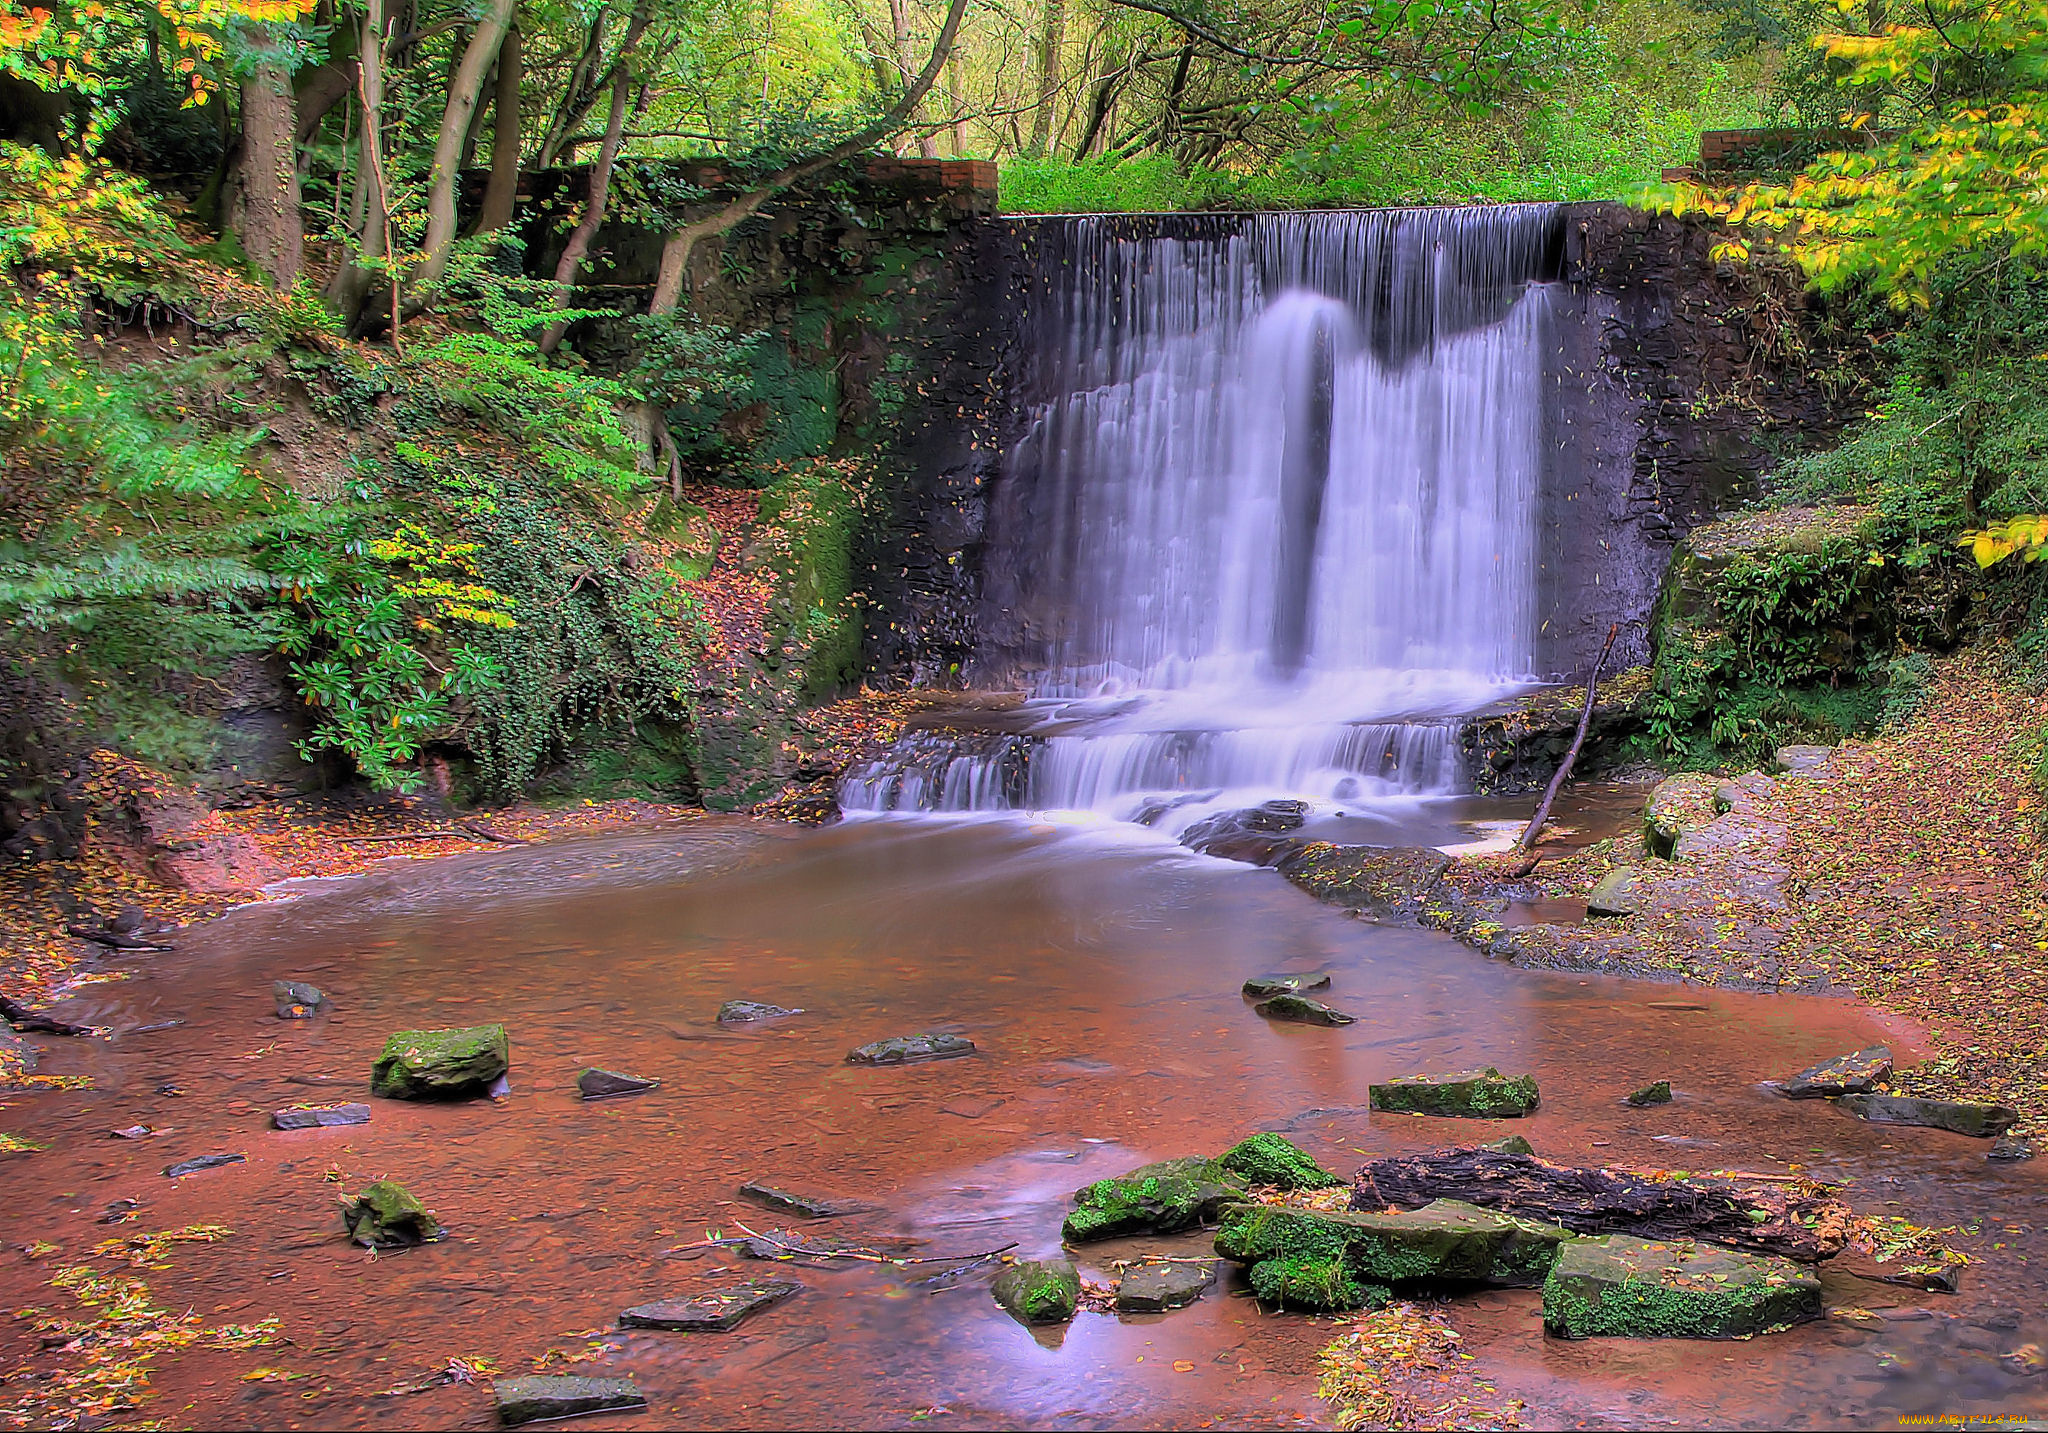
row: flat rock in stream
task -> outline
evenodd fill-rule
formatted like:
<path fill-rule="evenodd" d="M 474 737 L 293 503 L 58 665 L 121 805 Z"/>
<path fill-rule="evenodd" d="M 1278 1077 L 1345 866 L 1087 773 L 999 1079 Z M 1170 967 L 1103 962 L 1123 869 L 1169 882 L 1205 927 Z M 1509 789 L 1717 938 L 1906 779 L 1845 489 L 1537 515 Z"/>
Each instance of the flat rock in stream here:
<path fill-rule="evenodd" d="M 836 1236 L 817 1232 L 801 1232 L 785 1229 L 768 1229 L 745 1238 L 737 1247 L 746 1258 L 798 1264 L 808 1268 L 853 1268 L 860 1262 L 834 1256 L 852 1253 L 889 1257 L 911 1247 L 915 1241 L 898 1238 L 873 1239 Z"/>
<path fill-rule="evenodd" d="M 1242 986 L 1243 994 L 1261 998 L 1325 988 L 1332 983 L 1332 976 L 1326 969 L 1307 972 L 1266 974 L 1247 979 Z"/>
<path fill-rule="evenodd" d="M 1075 1192 L 1075 1207 L 1064 1220 L 1063 1235 L 1069 1241 L 1080 1242 L 1143 1233 L 1171 1233 L 1213 1221 L 1225 1205 L 1245 1198 L 1247 1181 L 1206 1157 L 1187 1157 L 1143 1166 L 1123 1176 L 1101 1179 Z"/>
<path fill-rule="evenodd" d="M 1784 1258 L 1742 1253 L 1685 1240 L 1661 1242 L 1618 1234 L 1574 1241 L 1563 1248 L 1542 1287 L 1545 1332 L 1568 1339 L 1595 1337 L 1728 1339 L 1774 1331 L 1822 1315 L 1822 1292 L 1817 1276 Z"/>
<path fill-rule="evenodd" d="M 1283 994 L 1261 1002 L 1253 1007 L 1255 1013 L 1269 1020 L 1336 1027 L 1354 1023 L 1355 1017 L 1309 997 L 1291 994 Z"/>
<path fill-rule="evenodd" d="M 1835 1099 L 1836 1106 L 1868 1122 L 1939 1128 L 1968 1136 L 1987 1138 L 1998 1136 L 2018 1120 L 2018 1112 L 2007 1106 L 1987 1103 L 1937 1100 L 1911 1096 L 1878 1094 L 1852 1094 Z"/>
<path fill-rule="evenodd" d="M 1198 1300 L 1216 1280 L 1216 1265 L 1206 1263 L 1162 1263 L 1146 1264 L 1130 1270 L 1117 1285 L 1114 1303 L 1116 1311 L 1130 1313 L 1158 1313 L 1185 1306 Z"/>
<path fill-rule="evenodd" d="M 1254 1292 L 1269 1304 L 1320 1312 L 1382 1304 L 1393 1286 L 1484 1284 L 1525 1288 L 1543 1283 L 1561 1247 L 1574 1237 L 1557 1225 L 1507 1215 L 1455 1200 L 1441 1200 L 1409 1212 L 1331 1212 L 1281 1206 L 1238 1204 L 1225 1208 L 1215 1239 L 1216 1253 L 1247 1266 Z"/>
<path fill-rule="evenodd" d="M 1019 1261 L 1004 1268 L 991 1283 L 991 1293 L 998 1304 L 1021 1321 L 1032 1324 L 1062 1323 L 1072 1318 L 1080 1293 L 1078 1269 L 1072 1260 L 1056 1259 L 1041 1261 Z"/>
<path fill-rule="evenodd" d="M 792 1009 L 773 1004 L 748 1000 L 730 1000 L 721 1005 L 716 1017 L 718 1024 L 744 1024 L 771 1020 L 803 1013 L 801 1009 Z"/>
<path fill-rule="evenodd" d="M 1780 1086 L 1781 1093 L 1792 1099 L 1808 1099 L 1866 1093 L 1891 1076 L 1894 1067 L 1892 1053 L 1887 1046 L 1877 1046 L 1832 1058 L 1813 1065 L 1784 1081 Z"/>
<path fill-rule="evenodd" d="M 1355 909 L 1379 919 L 1402 919 L 1415 917 L 1432 896 L 1453 858 L 1432 848 L 1388 848 L 1311 842 L 1282 859 L 1277 869 L 1288 881 L 1326 903 Z"/>
<path fill-rule="evenodd" d="M 344 1103 L 330 1106 L 292 1108 L 275 1111 L 272 1115 L 274 1128 L 283 1131 L 368 1124 L 371 1116 L 370 1106 L 360 1103 Z"/>
<path fill-rule="evenodd" d="M 422 1100 L 459 1098 L 490 1093 L 492 1086 L 505 1077 L 509 1068 L 509 1040 L 502 1024 L 458 1029 L 400 1031 L 392 1035 L 372 1068 L 371 1094 L 385 1098 Z"/>
<path fill-rule="evenodd" d="M 192 1158 L 166 1167 L 163 1172 L 169 1178 L 176 1179 L 201 1171 L 245 1162 L 246 1156 L 241 1153 L 218 1153 Z"/>
<path fill-rule="evenodd" d="M 633 1095 L 646 1092 L 659 1087 L 660 1081 L 597 1068 L 587 1068 L 578 1075 L 577 1085 L 582 1099 L 590 1101 Z"/>
<path fill-rule="evenodd" d="M 805 1218 L 826 1219 L 861 1213 L 874 1212 L 879 1206 L 854 1199 L 838 1199 L 787 1190 L 756 1181 L 751 1181 L 739 1187 L 739 1195 L 778 1212 L 795 1214 Z"/>
<path fill-rule="evenodd" d="M 277 980 L 272 983 L 276 1017 L 285 1020 L 311 1019 L 326 1000 L 326 994 L 317 987 L 307 983 L 287 980 Z"/>
<path fill-rule="evenodd" d="M 560 1375 L 530 1375 L 497 1378 L 492 1385 L 500 1426 L 511 1427 L 533 1422 L 611 1411 L 645 1410 L 648 1401 L 629 1379 Z"/>
<path fill-rule="evenodd" d="M 793 1281 L 751 1281 L 703 1291 L 689 1296 L 661 1300 L 630 1308 L 619 1314 L 620 1327 L 670 1331 L 715 1332 L 729 1331 L 755 1314 L 800 1292 L 804 1286 Z"/>
<path fill-rule="evenodd" d="M 1490 1066 L 1480 1070 L 1450 1074 L 1408 1076 L 1369 1086 L 1369 1103 L 1372 1110 L 1468 1118 L 1518 1118 L 1532 1113 L 1539 1105 L 1539 1091 L 1533 1075 L 1505 1076 L 1496 1068 Z"/>
<path fill-rule="evenodd" d="M 973 1041 L 959 1036 L 942 1033 L 924 1033 L 876 1041 L 855 1049 L 846 1056 L 846 1063 L 865 1066 L 892 1066 L 970 1056 L 977 1051 Z"/>

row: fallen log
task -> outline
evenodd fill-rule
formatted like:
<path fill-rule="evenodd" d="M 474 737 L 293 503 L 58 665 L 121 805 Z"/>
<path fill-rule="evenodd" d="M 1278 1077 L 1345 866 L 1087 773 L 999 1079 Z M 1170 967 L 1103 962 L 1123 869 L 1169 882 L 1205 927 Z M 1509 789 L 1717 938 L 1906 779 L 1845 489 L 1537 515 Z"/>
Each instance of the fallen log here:
<path fill-rule="evenodd" d="M 135 952 L 168 952 L 176 948 L 150 936 L 115 929 L 110 926 L 88 926 L 74 923 L 65 925 L 66 932 L 72 936 L 116 950 Z"/>
<path fill-rule="evenodd" d="M 33 1011 L 10 998 L 0 995 L 0 1016 L 20 1031 L 26 1033 L 46 1033 L 63 1036 L 90 1036 L 99 1033 L 95 1027 L 67 1023 Z"/>
<path fill-rule="evenodd" d="M 1436 1199 L 1451 1199 L 1558 1225 L 1581 1234 L 1623 1233 L 1648 1238 L 1687 1238 L 1772 1253 L 1810 1264 L 1835 1256 L 1849 1241 L 1853 1214 L 1832 1188 L 1807 1181 L 1750 1183 L 1718 1176 L 1644 1174 L 1607 1168 L 1577 1168 L 1554 1164 L 1537 1157 L 1477 1148 L 1458 1148 L 1423 1155 L 1386 1157 L 1364 1167 L 1353 1188 L 1352 1209 L 1418 1208 Z"/>

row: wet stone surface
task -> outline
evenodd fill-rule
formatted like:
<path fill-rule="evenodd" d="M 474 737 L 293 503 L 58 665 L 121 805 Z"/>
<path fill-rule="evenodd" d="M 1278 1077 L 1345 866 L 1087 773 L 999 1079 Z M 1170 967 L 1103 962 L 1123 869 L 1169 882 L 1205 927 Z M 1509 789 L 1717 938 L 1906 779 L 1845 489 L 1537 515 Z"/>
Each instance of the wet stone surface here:
<path fill-rule="evenodd" d="M 1671 1103 L 1673 1096 L 1669 1080 L 1659 1080 L 1633 1091 L 1624 1098 L 1624 1104 L 1638 1108 Z"/>
<path fill-rule="evenodd" d="M 1369 1086 L 1371 1109 L 1470 1118 L 1511 1118 L 1524 1116 L 1536 1110 L 1539 1100 L 1538 1088 L 1532 1075 L 1504 1076 L 1496 1066 L 1454 1074 L 1405 1076 Z"/>
<path fill-rule="evenodd" d="M 739 1187 L 741 1196 L 770 1209 L 811 1219 L 826 1219 L 876 1211 L 877 1205 L 856 1199 L 836 1198 L 789 1190 L 759 1181 L 751 1181 Z"/>
<path fill-rule="evenodd" d="M 620 1327 L 670 1331 L 713 1332 L 730 1331 L 760 1312 L 797 1294 L 804 1286 L 794 1281 L 751 1281 L 631 1307 L 619 1315 Z"/>
<path fill-rule="evenodd" d="M 272 1112 L 273 1127 L 281 1131 L 361 1125 L 369 1122 L 371 1115 L 370 1106 L 360 1103 L 345 1103 L 330 1106 L 284 1109 Z"/>
<path fill-rule="evenodd" d="M 1061 1323 L 1073 1317 L 1080 1293 L 1078 1269 L 1072 1260 L 1055 1259 L 1040 1261 L 1020 1261 L 1005 1268 L 991 1283 L 991 1293 L 997 1304 L 1021 1321 L 1034 1324 Z"/>
<path fill-rule="evenodd" d="M 327 998 L 318 987 L 306 983 L 286 980 L 278 980 L 273 983 L 273 996 L 277 1018 L 291 1020 L 312 1018 Z"/>
<path fill-rule="evenodd" d="M 786 1008 L 776 1004 L 746 1000 L 728 1000 L 720 1008 L 716 1017 L 718 1024 L 745 1024 L 772 1020 L 804 1013 L 799 1009 Z"/>
<path fill-rule="evenodd" d="M 584 1100 L 597 1100 L 641 1094 L 659 1087 L 661 1081 L 604 1069 L 590 1068 L 580 1073 L 577 1082 L 579 1093 Z"/>
<path fill-rule="evenodd" d="M 1158 1313 L 1185 1306 L 1198 1300 L 1216 1280 L 1216 1266 L 1212 1263 L 1149 1263 L 1130 1270 L 1118 1284 L 1114 1301 L 1117 1311 L 1129 1313 Z"/>
<path fill-rule="evenodd" d="M 1542 1287 L 1545 1328 L 1551 1335 L 1571 1339 L 1605 1336 L 1631 1338 L 1743 1338 L 1819 1317 L 1822 1311 L 1821 1285 L 1813 1272 L 1784 1258 L 1743 1253 L 1685 1241 L 1652 1241 L 1622 1235 L 1576 1240 L 1564 1246 Z"/>
<path fill-rule="evenodd" d="M 2017 1112 L 2003 1105 L 1931 1099 L 1898 1095 L 1860 1094 L 1841 1097 L 1835 1101 L 1837 1107 L 1859 1118 L 1874 1123 L 1895 1124 L 1937 1128 L 1969 1136 L 1987 1138 L 2001 1134 L 2017 1120 Z"/>
<path fill-rule="evenodd" d="M 507 1427 L 609 1411 L 644 1410 L 648 1402 L 630 1379 L 618 1378 L 555 1375 L 500 1377 L 493 1382 L 493 1396 L 500 1425 Z"/>
<path fill-rule="evenodd" d="M 246 1156 L 241 1153 L 216 1153 L 190 1159 L 167 1166 L 163 1171 L 164 1175 L 174 1180 L 197 1172 L 245 1162 Z"/>
<path fill-rule="evenodd" d="M 458 1029 L 400 1031 L 391 1036 L 372 1068 L 371 1093 L 391 1099 L 451 1099 L 486 1094 L 509 1070 L 509 1039 L 502 1024 Z"/>
<path fill-rule="evenodd" d="M 372 1249 L 396 1249 L 432 1242 L 441 1237 L 441 1226 L 432 1212 L 406 1188 L 395 1181 L 381 1180 L 372 1183 L 342 1205 L 342 1221 L 351 1242 Z"/>
<path fill-rule="evenodd" d="M 1326 988 L 1332 983 L 1332 977 L 1326 969 L 1306 972 L 1266 974 L 1247 979 L 1242 986 L 1243 994 L 1261 998 Z"/>
<path fill-rule="evenodd" d="M 1877 1046 L 1819 1062 L 1784 1081 L 1780 1088 L 1786 1098 L 1809 1099 L 1867 1092 L 1890 1077 L 1893 1071 L 1892 1051 L 1886 1046 Z"/>
<path fill-rule="evenodd" d="M 963 1037 L 941 1033 L 927 1033 L 877 1041 L 855 1048 L 846 1057 L 847 1063 L 866 1066 L 899 1065 L 962 1057 L 974 1054 L 976 1049 L 974 1042 Z"/>
<path fill-rule="evenodd" d="M 1355 1023 L 1355 1017 L 1317 1000 L 1298 995 L 1283 994 L 1264 1001 L 1254 1006 L 1255 1013 L 1269 1020 L 1333 1027 Z"/>
<path fill-rule="evenodd" d="M 1099 1180 L 1075 1192 L 1074 1207 L 1063 1223 L 1064 1238 L 1078 1242 L 1145 1233 L 1172 1233 L 1214 1220 L 1225 1205 L 1245 1197 L 1247 1181 L 1208 1158 L 1193 1156 L 1143 1166 L 1125 1175 Z"/>

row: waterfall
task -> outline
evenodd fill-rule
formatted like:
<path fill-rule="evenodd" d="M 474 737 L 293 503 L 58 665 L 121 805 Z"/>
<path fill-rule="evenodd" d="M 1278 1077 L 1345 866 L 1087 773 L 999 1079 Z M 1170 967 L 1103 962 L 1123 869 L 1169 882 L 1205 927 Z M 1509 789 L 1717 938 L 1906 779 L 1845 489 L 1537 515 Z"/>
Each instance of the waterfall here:
<path fill-rule="evenodd" d="M 988 752 L 917 749 L 912 781 L 866 770 L 841 791 L 847 809 L 1088 808 L 1123 817 L 1164 793 L 1199 793 L 1219 801 L 1288 796 L 1340 802 L 1458 790 L 1456 718 L 1531 680 L 1535 664 L 1536 520 L 1543 461 L 1542 382 L 1554 343 L 1546 277 L 1554 262 L 1558 215 L 1549 205 L 1268 215 L 1139 231 L 1113 218 L 1068 220 L 1041 263 L 1058 305 L 1035 320 L 1041 395 L 1004 471 L 1023 490 L 1006 533 L 1025 578 L 1017 597 L 1034 652 L 1027 678 L 1048 726 L 1029 754 L 1026 779 L 987 774 Z"/>

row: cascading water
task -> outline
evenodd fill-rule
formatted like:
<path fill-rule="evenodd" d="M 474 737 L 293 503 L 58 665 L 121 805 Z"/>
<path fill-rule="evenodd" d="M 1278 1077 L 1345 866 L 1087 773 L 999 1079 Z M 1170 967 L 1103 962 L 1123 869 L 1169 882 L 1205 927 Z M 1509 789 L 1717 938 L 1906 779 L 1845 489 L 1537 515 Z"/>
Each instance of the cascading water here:
<path fill-rule="evenodd" d="M 1029 578 L 1020 600 L 1041 656 L 1030 678 L 1047 731 L 1032 740 L 1026 780 L 1014 780 L 1019 744 L 940 757 L 928 736 L 911 759 L 875 763 L 842 785 L 845 809 L 1082 808 L 1124 818 L 1175 793 L 1187 815 L 1282 795 L 1345 803 L 1459 788 L 1455 717 L 1533 679 L 1536 593 L 1535 531 L 1543 452 L 1542 382 L 1553 343 L 1545 279 L 1556 239 L 1556 210 L 1535 206 L 1257 216 L 1213 235 L 1118 237 L 1110 220 L 1073 219 L 1061 250 L 1061 310 L 1043 325 L 1049 393 L 1006 463 L 1006 480 L 1030 485 L 1011 541 Z M 980 770 L 1007 761 L 1010 780 Z"/>

